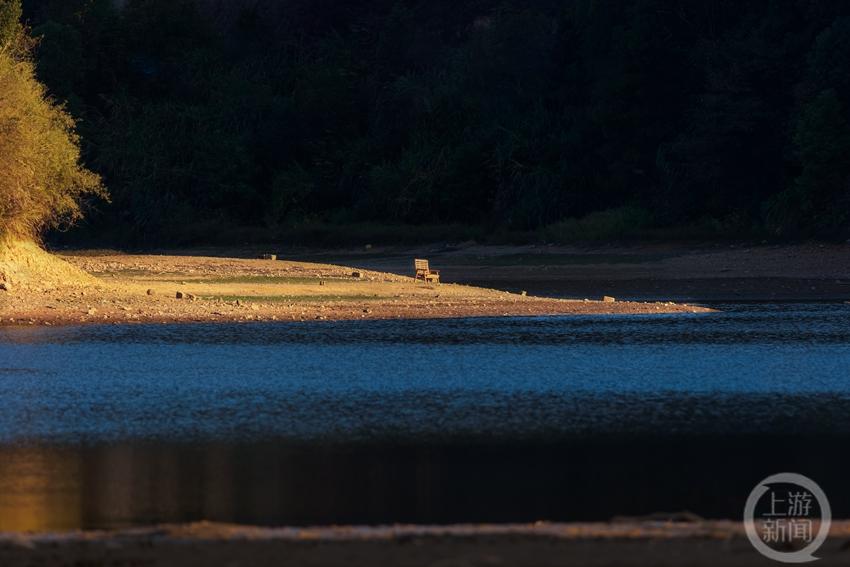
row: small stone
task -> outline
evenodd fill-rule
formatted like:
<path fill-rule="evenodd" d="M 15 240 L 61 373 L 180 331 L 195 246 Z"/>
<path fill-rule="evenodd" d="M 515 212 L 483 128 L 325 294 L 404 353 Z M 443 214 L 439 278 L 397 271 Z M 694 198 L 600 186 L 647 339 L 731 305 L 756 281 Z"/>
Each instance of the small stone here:
<path fill-rule="evenodd" d="M 90 315 L 94 315 L 97 313 L 97 309 L 93 308 L 89 308 L 87 311 L 87 314 Z"/>
<path fill-rule="evenodd" d="M 250 308 L 254 311 L 259 311 L 259 306 L 255 304 L 252 304 Z"/>
<path fill-rule="evenodd" d="M 0 290 L 5 291 L 10 291 L 10 285 L 5 282 L 0 282 Z"/>
<path fill-rule="evenodd" d="M 151 289 L 147 289 L 146 293 L 149 297 L 150 296 L 154 295 L 154 291 Z"/>
<path fill-rule="evenodd" d="M 273 254 L 262 254 L 259 259 L 268 260 L 277 260 L 277 255 Z"/>
<path fill-rule="evenodd" d="M 319 283 L 320 286 L 324 286 L 325 285 L 325 281 L 324 280 L 320 280 Z"/>
<path fill-rule="evenodd" d="M 351 277 L 354 278 L 359 279 L 363 276 L 362 275 L 360 272 L 356 271 L 354 272 L 352 272 Z"/>
<path fill-rule="evenodd" d="M 527 291 L 523 290 L 520 293 L 521 296 L 527 296 Z"/>
<path fill-rule="evenodd" d="M 176 299 L 184 299 L 185 295 L 183 292 L 179 291 L 177 291 L 176 294 Z"/>
<path fill-rule="evenodd" d="M 367 308 L 365 308 L 361 311 L 364 313 L 371 313 L 371 310 Z"/>
<path fill-rule="evenodd" d="M 607 303 L 611 303 L 616 302 L 616 298 L 615 298 L 611 296 L 603 296 L 602 301 Z"/>
<path fill-rule="evenodd" d="M 193 301 L 197 300 L 197 297 L 193 294 L 189 294 L 191 293 L 187 294 L 186 293 L 185 298 L 188 300 Z"/>

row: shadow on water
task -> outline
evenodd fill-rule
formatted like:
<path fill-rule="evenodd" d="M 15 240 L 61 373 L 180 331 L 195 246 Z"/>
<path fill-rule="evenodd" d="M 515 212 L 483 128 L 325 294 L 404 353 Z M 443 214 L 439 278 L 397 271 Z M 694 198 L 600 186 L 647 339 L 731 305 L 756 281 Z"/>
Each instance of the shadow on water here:
<path fill-rule="evenodd" d="M 778 471 L 800 472 L 816 479 L 827 492 L 836 515 L 846 517 L 850 499 L 846 483 L 844 448 L 849 440 L 847 436 L 737 436 L 715 437 L 593 439 L 570 443 L 295 445 L 277 443 L 203 444 L 129 443 L 79 447 L 20 447 L 3 449 L 0 470 L 0 530 L 104 528 L 154 523 L 206 520 L 271 525 L 496 522 L 607 520 L 615 516 L 690 510 L 706 517 L 739 518 L 748 493 L 759 480 Z"/>
<path fill-rule="evenodd" d="M 350 523 L 593 520 L 687 509 L 707 517 L 737 518 L 754 483 L 770 474 L 787 470 L 812 476 L 827 491 L 836 517 L 850 516 L 850 491 L 844 482 L 845 450 L 850 440 L 850 306 L 808 305 L 736 305 L 711 316 L 598 317 L 288 324 L 103 327 L 0 330 L 0 530 L 95 528 L 202 519 L 273 525 Z"/>

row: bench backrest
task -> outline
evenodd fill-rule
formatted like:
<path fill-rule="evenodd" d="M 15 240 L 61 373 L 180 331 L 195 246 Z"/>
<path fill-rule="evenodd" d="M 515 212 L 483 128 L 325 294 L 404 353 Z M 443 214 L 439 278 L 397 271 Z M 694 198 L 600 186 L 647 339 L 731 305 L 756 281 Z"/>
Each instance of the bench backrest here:
<path fill-rule="evenodd" d="M 415 269 L 419 273 L 421 271 L 427 273 L 430 271 L 429 265 L 429 261 L 426 259 L 415 259 L 414 261 Z"/>

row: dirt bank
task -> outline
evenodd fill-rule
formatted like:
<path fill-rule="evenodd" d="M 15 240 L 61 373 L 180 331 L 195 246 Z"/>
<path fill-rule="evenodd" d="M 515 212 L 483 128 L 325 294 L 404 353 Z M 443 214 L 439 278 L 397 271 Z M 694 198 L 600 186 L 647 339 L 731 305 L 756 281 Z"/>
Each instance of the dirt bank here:
<path fill-rule="evenodd" d="M 486 246 L 467 243 L 462 245 L 413 248 L 389 248 L 329 251 L 293 250 L 290 255 L 301 260 L 357 264 L 368 268 L 393 272 L 405 268 L 411 255 L 424 255 L 442 267 L 451 281 L 513 291 L 521 289 L 540 295 L 573 298 L 596 297 L 606 294 L 630 300 L 692 302 L 719 301 L 850 301 L 850 244 L 818 244 L 778 245 L 755 243 L 724 244 L 712 243 L 669 243 L 607 244 L 576 246 Z"/>
<path fill-rule="evenodd" d="M 745 537 L 741 522 L 722 521 L 700 522 L 630 522 L 606 524 L 467 525 L 446 527 L 400 526 L 378 527 L 282 528 L 257 528 L 207 523 L 134 529 L 117 532 L 79 532 L 68 534 L 0 534 L 0 564 L 7 566 L 49 567 L 84 565 L 92 567 L 157 566 L 262 566 L 283 565 L 363 566 L 390 565 L 401 567 L 436 566 L 548 566 L 553 565 L 686 567 L 767 565 L 771 563 L 755 551 Z M 846 564 L 850 556 L 850 522 L 834 522 L 828 540 L 816 554 L 820 565 Z"/>
<path fill-rule="evenodd" d="M 234 258 L 194 255 L 132 255 L 116 253 L 78 252 L 64 255 L 60 277 L 41 278 L 34 276 L 13 278 L 0 293 L 0 324 L 11 325 L 148 322 L 261 321 L 284 321 L 578 314 L 690 313 L 708 311 L 700 307 L 663 302 L 605 302 L 598 300 L 560 300 L 450 283 L 428 284 L 411 279 L 409 267 L 392 272 L 361 268 L 356 261 L 347 266 L 320 262 Z"/>

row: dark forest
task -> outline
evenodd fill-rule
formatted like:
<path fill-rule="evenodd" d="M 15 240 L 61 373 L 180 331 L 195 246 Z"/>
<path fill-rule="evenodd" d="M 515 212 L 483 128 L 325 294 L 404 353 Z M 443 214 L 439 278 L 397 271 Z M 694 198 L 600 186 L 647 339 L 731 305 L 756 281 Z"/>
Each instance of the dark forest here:
<path fill-rule="evenodd" d="M 781 0 L 743 3 L 736 0 L 523 1 L 461 0 L 451 3 L 404 0 L 128 0 L 24 0 L 24 20 L 37 43 L 37 75 L 77 121 L 85 165 L 101 176 L 112 201 L 89 200 L 86 223 L 66 239 L 95 235 L 125 246 L 284 238 L 310 242 L 326 239 L 447 237 L 564 242 L 653 236 L 844 240 L 850 236 L 850 3 Z"/>

